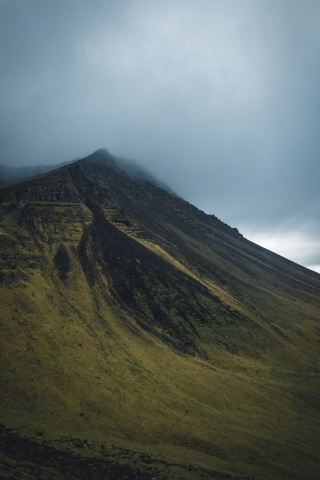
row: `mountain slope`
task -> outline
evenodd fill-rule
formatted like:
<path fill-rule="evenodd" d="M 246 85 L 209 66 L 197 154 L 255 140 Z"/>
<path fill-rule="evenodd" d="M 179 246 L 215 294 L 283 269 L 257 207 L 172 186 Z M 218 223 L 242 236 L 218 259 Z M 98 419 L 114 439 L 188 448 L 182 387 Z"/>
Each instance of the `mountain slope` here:
<path fill-rule="evenodd" d="M 2 470 L 7 479 L 15 475 L 35 476 L 34 471 L 41 470 L 41 478 L 49 478 L 53 471 L 61 478 L 90 478 L 89 470 L 94 478 L 196 478 L 280 478 L 316 478 L 319 465 L 319 390 L 320 276 L 246 240 L 236 230 L 149 182 L 129 177 L 105 150 L 99 150 L 88 157 L 49 173 L 0 188 L 0 220 L 2 333 L 1 344 L 1 415 L 3 446 Z"/>
<path fill-rule="evenodd" d="M 63 162 L 56 165 L 42 165 L 21 167 L 15 168 L 0 164 L 0 185 L 15 182 L 20 180 L 54 170 L 61 167 L 71 162 Z"/>
<path fill-rule="evenodd" d="M 0 164 L 0 185 L 11 183 L 54 170 L 66 165 L 74 162 L 79 159 L 73 159 L 75 160 L 63 162 L 55 165 L 43 165 L 19 167 L 15 168 Z M 170 194 L 175 196 L 175 193 L 163 182 L 153 176 L 146 168 L 142 167 L 135 161 L 116 156 L 112 156 L 117 166 L 121 168 L 128 176 L 134 179 L 148 181 L 155 185 L 168 191 Z M 109 154 L 106 149 L 100 149 L 100 154 L 105 152 L 108 156 Z"/>

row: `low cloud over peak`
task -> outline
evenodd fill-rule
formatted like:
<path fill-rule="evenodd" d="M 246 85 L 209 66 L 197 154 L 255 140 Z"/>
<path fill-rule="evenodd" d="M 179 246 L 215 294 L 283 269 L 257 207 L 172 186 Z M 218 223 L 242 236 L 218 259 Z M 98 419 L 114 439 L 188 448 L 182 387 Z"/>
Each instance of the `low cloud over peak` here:
<path fill-rule="evenodd" d="M 155 176 L 170 186 L 179 195 L 230 224 L 248 231 L 286 230 L 290 218 L 290 231 L 301 232 L 309 238 L 319 238 L 319 141 L 320 7 L 317 2 L 270 0 L 239 2 L 235 0 L 210 2 L 205 0 L 150 3 L 145 0 L 112 2 L 80 0 L 45 2 L 31 0 L 27 3 L 3 1 L 0 6 L 1 70 L 0 163 L 12 166 L 58 163 L 86 156 L 102 145 L 121 158 L 134 158 Z"/>

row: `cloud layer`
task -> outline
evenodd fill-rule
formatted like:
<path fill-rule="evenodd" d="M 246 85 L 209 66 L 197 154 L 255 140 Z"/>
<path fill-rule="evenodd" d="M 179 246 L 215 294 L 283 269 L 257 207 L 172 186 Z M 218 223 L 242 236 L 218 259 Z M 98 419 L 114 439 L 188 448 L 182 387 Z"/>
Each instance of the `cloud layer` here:
<path fill-rule="evenodd" d="M 0 163 L 16 166 L 41 163 L 51 164 L 86 155 L 103 146 L 116 155 L 136 159 L 183 197 L 209 213 L 213 213 L 253 238 L 285 238 L 294 245 L 297 259 L 306 239 L 317 246 L 303 259 L 304 265 L 320 265 L 319 218 L 320 128 L 320 5 L 318 1 L 254 0 L 183 0 L 155 2 L 147 1 L 57 0 L 50 2 L 35 0 L 0 0 L 1 73 L 0 113 Z"/>

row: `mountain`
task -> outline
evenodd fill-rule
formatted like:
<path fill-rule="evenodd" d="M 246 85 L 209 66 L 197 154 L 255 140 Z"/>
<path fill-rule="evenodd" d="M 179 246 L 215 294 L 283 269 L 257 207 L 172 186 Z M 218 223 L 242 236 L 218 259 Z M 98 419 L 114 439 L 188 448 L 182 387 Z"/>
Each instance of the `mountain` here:
<path fill-rule="evenodd" d="M 41 165 L 21 167 L 17 168 L 11 167 L 4 165 L 0 165 L 0 185 L 1 185 L 21 180 L 30 177 L 54 170 L 63 166 L 71 162 L 63 162 L 57 165 Z"/>
<path fill-rule="evenodd" d="M 28 166 L 16 168 L 0 164 L 0 185 L 11 183 L 54 170 L 70 163 L 77 162 L 78 158 L 69 162 L 68 161 L 53 165 L 44 165 Z M 121 168 L 127 175 L 134 179 L 148 181 L 166 190 L 172 195 L 176 195 L 170 188 L 168 185 L 156 178 L 144 167 L 142 167 L 135 161 L 116 156 L 112 156 L 117 166 Z M 109 152 L 105 149 L 100 149 L 99 152 L 109 155 Z"/>
<path fill-rule="evenodd" d="M 238 231 L 144 178 L 129 176 L 106 150 L 101 149 L 85 158 L 33 178 L 0 187 L 0 204 L 1 384 L 0 433 L 1 441 L 0 478 L 83 479 L 317 479 L 319 470 L 320 411 L 319 352 L 320 328 L 320 275 L 260 247 L 245 239 Z"/>

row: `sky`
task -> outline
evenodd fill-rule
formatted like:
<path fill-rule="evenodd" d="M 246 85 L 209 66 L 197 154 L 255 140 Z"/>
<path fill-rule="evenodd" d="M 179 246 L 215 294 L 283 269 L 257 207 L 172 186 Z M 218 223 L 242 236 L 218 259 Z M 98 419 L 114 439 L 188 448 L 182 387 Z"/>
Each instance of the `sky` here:
<path fill-rule="evenodd" d="M 0 164 L 17 167 L 38 164 L 54 164 L 88 155 L 99 148 L 107 148 L 110 153 L 137 161 L 189 202 L 238 229 L 245 237 L 298 263 L 320 272 L 320 58 L 320 0 L 164 0 L 0 0 Z"/>

